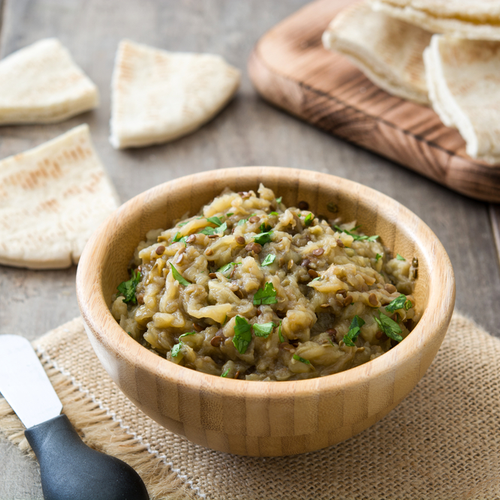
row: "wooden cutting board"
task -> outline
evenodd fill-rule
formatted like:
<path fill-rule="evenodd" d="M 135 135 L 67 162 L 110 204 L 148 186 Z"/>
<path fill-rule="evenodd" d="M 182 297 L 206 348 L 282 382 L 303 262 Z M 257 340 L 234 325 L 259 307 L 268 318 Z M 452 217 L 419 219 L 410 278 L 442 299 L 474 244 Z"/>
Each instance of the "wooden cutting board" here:
<path fill-rule="evenodd" d="M 456 130 L 444 126 L 432 109 L 392 96 L 370 82 L 347 58 L 324 49 L 321 40 L 322 33 L 338 12 L 353 2 L 349 0 L 317 0 L 298 11 L 267 32 L 258 42 L 249 60 L 248 67 L 251 79 L 258 92 L 271 103 L 328 132 L 386 157 L 465 195 L 485 201 L 500 203 L 500 166 L 494 167 L 466 155 L 464 141 Z"/>

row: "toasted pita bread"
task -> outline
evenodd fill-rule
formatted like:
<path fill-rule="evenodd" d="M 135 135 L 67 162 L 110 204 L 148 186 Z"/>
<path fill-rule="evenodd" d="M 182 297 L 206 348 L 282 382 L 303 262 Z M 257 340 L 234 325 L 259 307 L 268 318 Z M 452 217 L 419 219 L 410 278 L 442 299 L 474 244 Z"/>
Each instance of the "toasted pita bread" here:
<path fill-rule="evenodd" d="M 500 2 L 496 0 L 371 0 L 372 7 L 376 10 L 380 10 L 392 16 L 432 32 L 455 35 L 463 38 L 483 40 L 500 40 Z"/>
<path fill-rule="evenodd" d="M 430 97 L 433 107 L 445 125 L 456 127 L 466 142 L 466 151 L 469 156 L 495 164 L 500 162 L 500 42 L 466 40 L 444 35 L 433 35 L 430 46 L 423 52 Z"/>
<path fill-rule="evenodd" d="M 429 104 L 422 53 L 429 42 L 432 34 L 415 26 L 411 25 L 380 12 L 373 12 L 368 2 L 361 2 L 341 11 L 333 20 L 323 35 L 323 43 L 326 48 L 335 50 L 345 55 L 364 72 L 371 81 L 391 94 L 423 104 Z"/>
<path fill-rule="evenodd" d="M 90 235 L 99 225 L 118 205 L 118 198 L 92 146 L 87 124 L 81 125 L 54 139 L 28 151 L 0 161 L 0 264 L 38 269 L 67 267 L 78 261 L 84 246 Z"/>
<path fill-rule="evenodd" d="M 240 80 L 240 71 L 226 63 L 220 56 L 207 54 L 175 53 L 165 51 L 123 40 L 118 49 L 112 81 L 112 110 L 110 143 L 116 148 L 135 147 L 170 141 L 193 131 L 209 120 L 226 105 L 238 88 Z"/>
<path fill-rule="evenodd" d="M 51 38 L 39 41 L 12 54 L 0 61 L 0 124 L 41 123 L 49 123 L 58 122 L 98 106 L 98 89 L 72 60 L 70 54 L 57 39 Z"/>

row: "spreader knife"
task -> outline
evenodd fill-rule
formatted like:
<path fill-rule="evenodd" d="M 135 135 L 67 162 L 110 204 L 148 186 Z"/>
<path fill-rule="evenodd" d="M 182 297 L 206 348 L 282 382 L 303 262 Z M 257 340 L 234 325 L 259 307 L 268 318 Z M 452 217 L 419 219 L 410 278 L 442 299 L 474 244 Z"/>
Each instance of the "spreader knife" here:
<path fill-rule="evenodd" d="M 147 490 L 139 475 L 128 465 L 118 459 L 93 450 L 83 443 L 66 416 L 61 413 L 62 405 L 29 341 L 17 335 L 0 335 L 0 391 L 25 426 L 25 435 L 39 461 L 41 472 L 42 487 L 45 500 L 149 500 Z"/>

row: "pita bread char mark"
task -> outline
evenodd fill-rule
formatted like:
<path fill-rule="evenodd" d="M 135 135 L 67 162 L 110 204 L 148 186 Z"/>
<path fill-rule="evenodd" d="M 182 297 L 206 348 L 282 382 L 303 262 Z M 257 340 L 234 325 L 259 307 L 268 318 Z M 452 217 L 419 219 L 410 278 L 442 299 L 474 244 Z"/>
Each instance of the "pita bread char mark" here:
<path fill-rule="evenodd" d="M 467 40 L 445 35 L 433 35 L 430 46 L 425 50 L 424 55 L 429 92 L 433 107 L 445 125 L 457 128 L 466 143 L 466 151 L 468 155 L 491 164 L 500 164 L 500 42 Z"/>
<path fill-rule="evenodd" d="M 110 142 L 116 148 L 138 147 L 170 141 L 196 130 L 216 115 L 230 100 L 238 88 L 240 81 L 240 71 L 227 63 L 220 56 L 208 54 L 180 53 L 169 52 L 124 40 L 118 46 L 112 81 L 112 109 Z"/>
<path fill-rule="evenodd" d="M 323 35 L 323 43 L 326 48 L 337 51 L 348 57 L 372 82 L 391 94 L 423 104 L 429 104 L 422 53 L 429 43 L 432 34 L 415 26 L 391 17 L 382 12 L 374 12 L 367 2 L 361 2 L 341 11 L 333 20 Z"/>
<path fill-rule="evenodd" d="M 385 12 L 389 15 L 415 25 L 432 32 L 453 35 L 464 38 L 482 40 L 500 40 L 500 2 L 496 0 L 371 0 L 371 4 L 374 10 Z"/>
<path fill-rule="evenodd" d="M 59 122 L 68 118 L 97 107 L 99 99 L 97 87 L 73 61 L 68 50 L 55 38 L 41 40 L 10 55 L 0 61 L 0 124 L 51 123 Z"/>
<path fill-rule="evenodd" d="M 118 197 L 100 162 L 92 145 L 88 127 L 85 123 L 58 137 L 35 148 L 0 161 L 0 264 L 37 269 L 52 269 L 68 267 L 78 262 L 84 246 L 92 233 L 119 204 Z"/>

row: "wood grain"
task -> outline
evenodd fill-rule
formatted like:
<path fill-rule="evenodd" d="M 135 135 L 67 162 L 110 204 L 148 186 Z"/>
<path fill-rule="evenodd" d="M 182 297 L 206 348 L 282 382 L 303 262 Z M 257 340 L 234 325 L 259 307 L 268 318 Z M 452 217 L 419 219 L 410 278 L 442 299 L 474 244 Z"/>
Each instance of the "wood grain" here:
<path fill-rule="evenodd" d="M 485 201 L 500 202 L 500 169 L 469 157 L 465 153 L 465 144 L 457 130 L 445 127 L 432 109 L 391 95 L 374 85 L 344 56 L 323 49 L 321 35 L 335 15 L 352 2 L 348 0 L 317 0 L 281 22 L 259 40 L 248 63 L 249 74 L 256 88 L 263 97 L 277 106 L 328 132 L 382 155 L 463 194 Z"/>
<path fill-rule="evenodd" d="M 430 229 L 414 214 L 391 198 L 364 186 L 336 177 L 302 170 L 271 167 L 248 167 L 237 169 L 219 170 L 185 177 L 160 185 L 130 200 L 111 216 L 92 237 L 85 248 L 77 271 L 77 297 L 87 333 L 98 358 L 122 391 L 145 413 L 162 425 L 198 444 L 229 453 L 257 456 L 281 456 L 313 451 L 342 441 L 365 429 L 383 417 L 407 395 L 424 374 L 438 350 L 452 315 L 455 299 L 455 284 L 452 267 L 444 248 Z M 169 227 L 186 212 L 193 215 L 220 193 L 222 184 L 235 191 L 256 190 L 261 182 L 283 196 L 285 205 L 294 206 L 301 200 L 307 201 L 313 213 L 328 213 L 327 205 L 332 202 L 338 206 L 338 216 L 344 221 L 356 220 L 368 234 L 379 234 L 382 242 L 396 253 L 415 256 L 420 264 L 414 293 L 417 309 L 423 313 L 419 323 L 406 339 L 383 356 L 350 370 L 326 377 L 290 382 L 257 382 L 216 377 L 180 366 L 162 359 L 143 347 L 123 331 L 110 312 L 111 297 L 119 283 L 128 278 L 127 267 L 136 247 L 149 230 Z M 172 395 L 165 404 L 164 394 Z"/>

